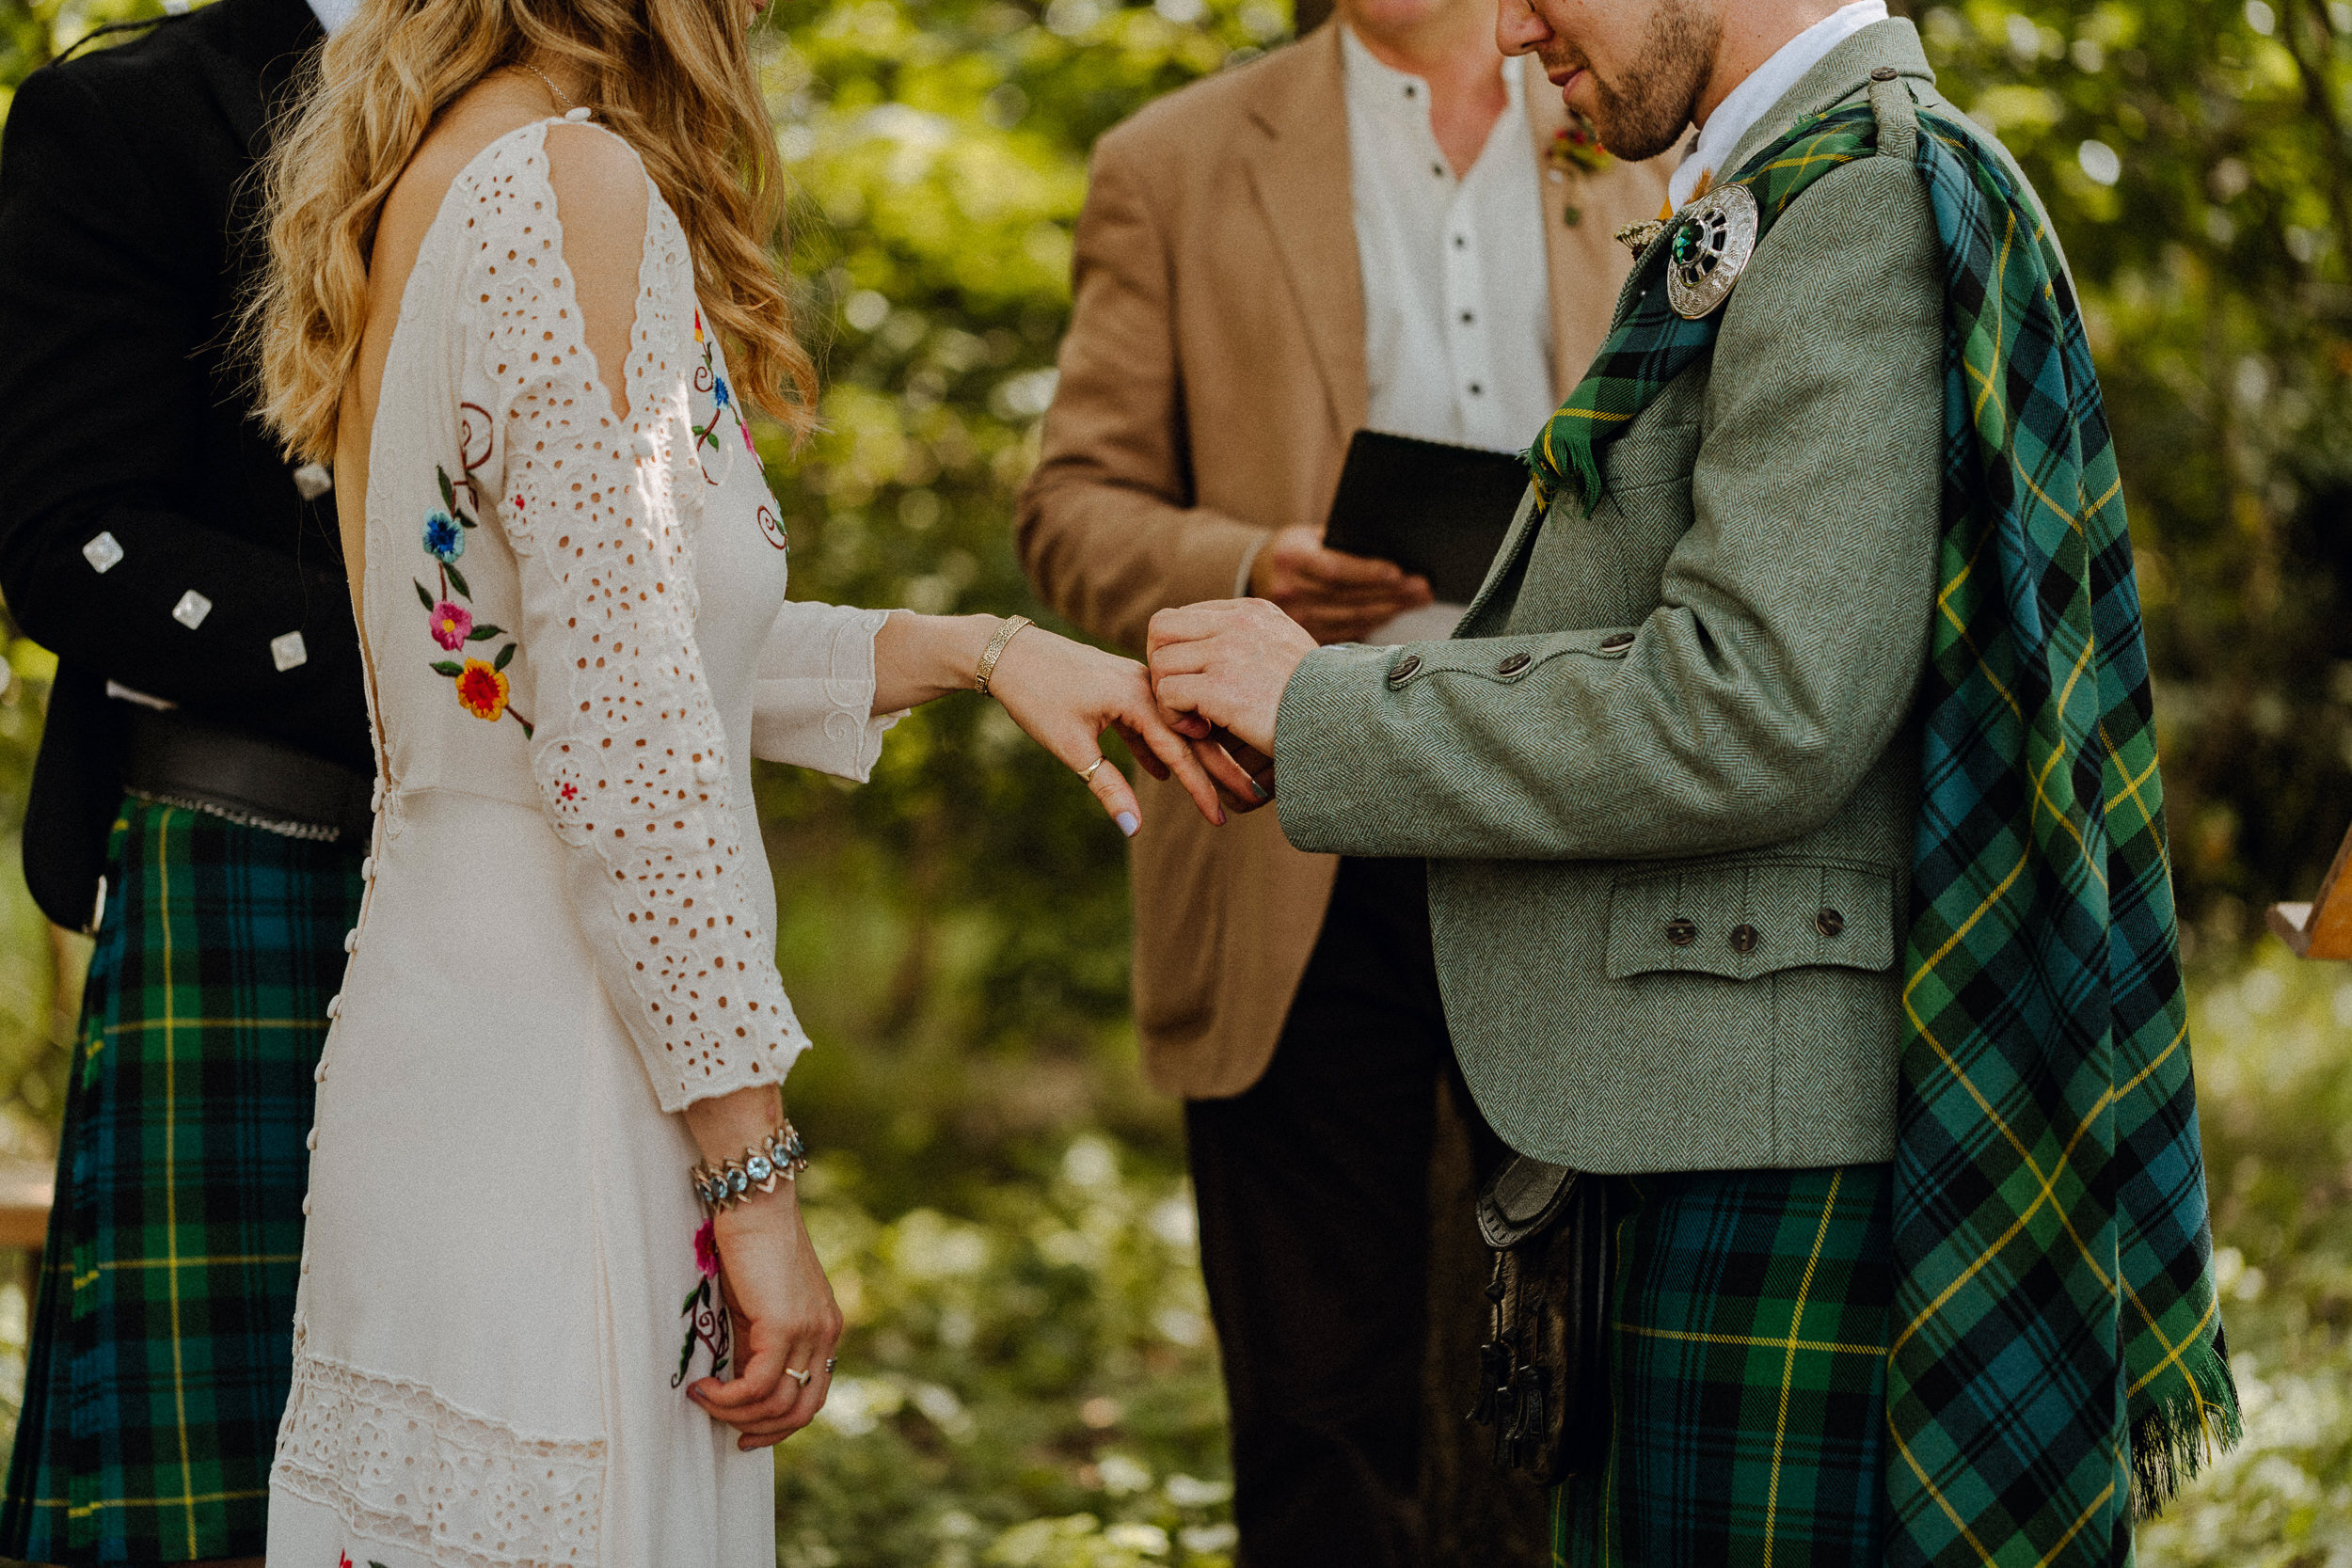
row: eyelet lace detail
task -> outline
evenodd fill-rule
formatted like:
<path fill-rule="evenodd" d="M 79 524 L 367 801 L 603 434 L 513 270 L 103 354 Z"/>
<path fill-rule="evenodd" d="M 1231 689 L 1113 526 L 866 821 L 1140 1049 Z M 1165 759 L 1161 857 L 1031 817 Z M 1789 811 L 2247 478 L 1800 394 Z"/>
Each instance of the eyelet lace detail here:
<path fill-rule="evenodd" d="M 475 182 L 474 247 L 462 297 L 482 315 L 483 368 L 495 386 L 505 448 L 499 519 L 525 572 L 551 573 L 564 619 L 525 651 L 538 693 L 531 764 L 553 825 L 565 842 L 600 859 L 624 949 L 622 965 L 642 1011 L 631 1025 L 664 1110 L 743 1085 L 780 1082 L 805 1042 L 786 998 L 750 880 L 767 868 L 747 847 L 729 800 L 723 738 L 695 643 L 693 533 L 677 500 L 705 484 L 692 454 L 683 324 L 692 308 L 692 277 L 681 230 L 651 182 L 631 357 L 624 372 L 630 415 L 626 430 L 614 417 L 582 333 L 541 137 L 520 138 Z"/>
<path fill-rule="evenodd" d="M 423 1386 L 380 1377 L 298 1350 L 271 1479 L 272 1487 L 335 1513 L 356 1532 L 456 1568 L 518 1568 L 596 1562 L 605 1472 L 605 1442 L 532 1436 L 445 1402 Z"/>

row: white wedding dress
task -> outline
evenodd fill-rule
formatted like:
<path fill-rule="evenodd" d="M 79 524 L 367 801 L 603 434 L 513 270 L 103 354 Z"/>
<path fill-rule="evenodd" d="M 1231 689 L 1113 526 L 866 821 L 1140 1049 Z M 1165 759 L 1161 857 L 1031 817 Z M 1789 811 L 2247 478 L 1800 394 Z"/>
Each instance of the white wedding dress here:
<path fill-rule="evenodd" d="M 773 897 L 749 783 L 754 753 L 863 779 L 890 721 L 872 716 L 874 635 L 887 613 L 786 601 L 786 540 L 712 335 L 704 330 L 681 228 L 652 184 L 622 423 L 583 341 L 547 166 L 547 137 L 608 133 L 543 121 L 505 135 L 475 157 L 449 190 L 405 288 L 371 441 L 362 615 L 383 772 L 365 904 L 321 1066 L 292 1386 L 272 1478 L 267 1556 L 272 1568 L 602 1564 L 612 1568 L 745 1568 L 774 1563 L 772 1450 L 745 1453 L 681 1392 L 711 1361 L 681 1307 L 697 1286 L 691 1144 L 676 1113 L 692 1099 L 781 1080 L 805 1042 L 773 967 Z"/>

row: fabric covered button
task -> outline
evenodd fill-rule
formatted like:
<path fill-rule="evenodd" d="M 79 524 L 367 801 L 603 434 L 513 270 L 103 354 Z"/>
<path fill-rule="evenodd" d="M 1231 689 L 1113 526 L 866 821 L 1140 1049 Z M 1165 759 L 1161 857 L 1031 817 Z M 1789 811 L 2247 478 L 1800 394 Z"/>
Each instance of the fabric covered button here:
<path fill-rule="evenodd" d="M 375 863 L 374 859 L 371 856 L 363 859 L 360 873 L 363 879 L 371 881 L 375 878 Z"/>
<path fill-rule="evenodd" d="M 707 753 L 695 763 L 695 775 L 699 783 L 707 784 L 716 783 L 722 774 L 722 764 L 716 755 Z"/>
<path fill-rule="evenodd" d="M 358 944 L 358 929 L 355 927 L 348 931 L 343 942 L 343 949 L 347 955 L 355 953 Z"/>
<path fill-rule="evenodd" d="M 185 592 L 170 612 L 173 619 L 192 630 L 199 628 L 213 609 L 212 600 L 192 589 Z"/>
<path fill-rule="evenodd" d="M 1498 666 L 1498 673 L 1506 676 L 1515 675 L 1524 671 L 1534 662 L 1533 657 L 1524 651 L 1510 654 Z"/>
<path fill-rule="evenodd" d="M 317 1132 L 314 1126 L 308 1133 L 306 1137 L 306 1148 L 313 1151 L 317 1149 L 319 1141 Z"/>
<path fill-rule="evenodd" d="M 273 639 L 268 645 L 276 670 L 281 673 L 307 663 L 307 647 L 300 630 L 294 630 Z"/>
<path fill-rule="evenodd" d="M 323 1085 L 326 1080 L 326 1068 L 323 1059 L 314 1069 L 313 1078 L 314 1084 Z"/>
<path fill-rule="evenodd" d="M 336 1019 L 340 1016 L 341 1001 L 341 995 L 338 993 L 330 998 L 326 1006 L 326 1014 L 330 1021 Z"/>
<path fill-rule="evenodd" d="M 307 1194 L 301 1205 L 301 1211 L 306 1217 L 312 1212 L 312 1206 L 310 1198 Z"/>
<path fill-rule="evenodd" d="M 1745 955 L 1753 951 L 1758 943 L 1758 933 L 1753 926 L 1744 923 L 1734 927 L 1729 934 L 1729 943 L 1736 953 Z"/>
<path fill-rule="evenodd" d="M 122 560 L 125 551 L 110 531 L 101 531 L 81 547 L 84 557 L 97 573 L 103 575 Z"/>
<path fill-rule="evenodd" d="M 642 461 L 650 461 L 657 455 L 656 445 L 649 434 L 641 432 L 632 436 L 631 447 L 637 457 Z"/>
<path fill-rule="evenodd" d="M 1816 925 L 1817 930 L 1822 938 L 1833 939 L 1840 936 L 1845 927 L 1845 920 L 1840 911 L 1832 908 L 1824 908 L 1817 914 Z"/>
<path fill-rule="evenodd" d="M 1614 652 L 1628 648 L 1635 641 L 1635 634 L 1628 631 L 1621 631 L 1609 634 L 1602 639 L 1597 645 L 1601 652 Z"/>
<path fill-rule="evenodd" d="M 1698 929 L 1694 923 L 1686 918 L 1677 917 L 1669 922 L 1665 927 L 1664 934 L 1669 943 L 1677 947 L 1688 947 L 1694 943 L 1698 935 Z"/>
<path fill-rule="evenodd" d="M 1408 655 L 1391 671 L 1387 678 L 1391 687 L 1399 687 L 1411 678 L 1420 669 L 1422 662 L 1418 655 Z"/>

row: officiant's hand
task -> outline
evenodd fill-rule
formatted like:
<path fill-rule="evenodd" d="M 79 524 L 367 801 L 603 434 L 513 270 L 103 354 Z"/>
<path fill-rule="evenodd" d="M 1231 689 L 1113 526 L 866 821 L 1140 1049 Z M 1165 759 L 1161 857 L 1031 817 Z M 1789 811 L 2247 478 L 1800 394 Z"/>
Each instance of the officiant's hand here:
<path fill-rule="evenodd" d="M 1425 578 L 1409 576 L 1392 562 L 1326 548 L 1321 529 L 1303 525 L 1279 530 L 1264 544 L 1249 568 L 1249 586 L 1252 594 L 1276 605 L 1323 644 L 1360 640 L 1399 614 L 1431 604 L 1433 592 Z"/>
<path fill-rule="evenodd" d="M 1214 730 L 1224 730 L 1267 759 L 1275 754 L 1275 722 L 1282 694 L 1295 668 L 1317 644 L 1312 637 L 1277 606 L 1261 598 L 1206 602 L 1157 612 L 1149 626 L 1148 647 L 1153 690 L 1171 725 L 1197 742 L 1208 743 Z"/>

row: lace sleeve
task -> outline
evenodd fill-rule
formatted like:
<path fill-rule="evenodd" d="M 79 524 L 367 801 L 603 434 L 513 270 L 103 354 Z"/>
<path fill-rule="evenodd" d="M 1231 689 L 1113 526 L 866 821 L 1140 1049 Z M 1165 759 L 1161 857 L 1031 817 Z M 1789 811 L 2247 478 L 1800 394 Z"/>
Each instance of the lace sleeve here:
<path fill-rule="evenodd" d="M 752 879 L 768 874 L 756 844 L 746 844 L 730 799 L 723 731 L 710 698 L 697 644 L 692 526 L 678 503 L 683 482 L 697 484 L 675 327 L 693 308 L 691 275 L 676 229 L 650 188 L 628 379 L 629 418 L 621 421 L 588 348 L 575 281 L 567 267 L 543 140 L 533 139 L 481 186 L 469 290 L 480 360 L 468 383 L 483 387 L 501 444 L 498 516 L 519 561 L 526 680 L 532 699 L 532 767 L 548 817 L 568 850 L 571 900 L 612 1005 L 631 1032 L 663 1109 L 781 1079 L 806 1042 L 783 990 Z"/>
<path fill-rule="evenodd" d="M 866 783 L 880 753 L 883 736 L 904 714 L 875 715 L 875 637 L 892 611 L 789 600 L 780 610 L 759 657 L 751 743 L 755 756 Z"/>

